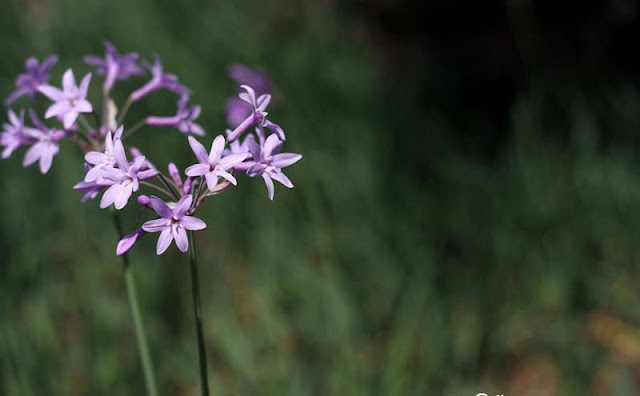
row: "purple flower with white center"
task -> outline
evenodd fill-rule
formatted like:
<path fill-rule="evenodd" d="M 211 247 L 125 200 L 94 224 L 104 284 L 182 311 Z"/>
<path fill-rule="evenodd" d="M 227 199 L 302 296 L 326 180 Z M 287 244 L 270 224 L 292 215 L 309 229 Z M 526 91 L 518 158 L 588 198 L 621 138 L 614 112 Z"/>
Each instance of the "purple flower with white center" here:
<path fill-rule="evenodd" d="M 50 85 L 43 85 L 39 87 L 39 91 L 55 102 L 54 104 L 49 107 L 44 118 L 49 118 L 58 116 L 63 119 L 63 124 L 65 129 L 70 129 L 76 121 L 80 113 L 89 113 L 93 111 L 92 105 L 86 98 L 89 85 L 91 78 L 91 73 L 87 74 L 82 80 L 80 86 L 77 85 L 74 75 L 70 68 L 64 73 L 62 82 L 63 86 L 63 91 Z"/>
<path fill-rule="evenodd" d="M 274 193 L 274 185 L 272 179 L 275 179 L 288 188 L 293 188 L 293 185 L 286 175 L 282 172 L 282 168 L 292 165 L 301 159 L 302 155 L 291 153 L 279 153 L 282 148 L 282 143 L 276 135 L 270 135 L 266 140 L 262 146 L 253 141 L 248 142 L 249 148 L 252 156 L 252 160 L 248 162 L 249 168 L 246 174 L 250 177 L 262 176 L 267 187 L 269 198 L 273 201 Z"/>
<path fill-rule="evenodd" d="M 3 126 L 3 130 L 0 134 L 0 146 L 5 146 L 1 156 L 4 159 L 9 158 L 14 150 L 27 143 L 27 139 L 24 133 L 25 126 L 24 123 L 24 111 L 21 111 L 19 116 L 12 110 L 8 110 L 8 116 L 10 123 L 5 123 Z"/>
<path fill-rule="evenodd" d="M 40 170 L 42 174 L 46 174 L 52 165 L 53 156 L 59 152 L 59 148 L 58 141 L 66 137 L 66 133 L 62 130 L 50 129 L 39 119 L 34 111 L 29 110 L 30 119 L 36 128 L 24 128 L 23 133 L 35 142 L 26 152 L 23 162 L 23 166 L 28 166 L 38 161 Z"/>
<path fill-rule="evenodd" d="M 206 228 L 206 224 L 201 219 L 191 216 L 186 215 L 191 206 L 193 198 L 192 195 L 185 195 L 178 201 L 172 209 L 163 201 L 159 198 L 154 196 L 150 197 L 150 204 L 152 208 L 161 218 L 148 221 L 143 224 L 142 229 L 147 232 L 161 232 L 157 244 L 156 252 L 159 255 L 165 252 L 174 239 L 179 251 L 186 252 L 189 246 L 186 230 L 201 230 Z"/>
<path fill-rule="evenodd" d="M 204 176 L 209 190 L 213 191 L 218 182 L 220 176 L 236 186 L 237 180 L 227 170 L 232 168 L 246 159 L 248 153 L 231 154 L 222 158 L 225 142 L 225 137 L 219 134 L 214 140 L 211 147 L 211 151 L 207 153 L 206 148 L 193 137 L 188 138 L 190 145 L 199 163 L 191 166 L 186 169 L 185 173 L 189 176 L 193 177 Z"/>
<path fill-rule="evenodd" d="M 175 116 L 167 117 L 151 116 L 146 119 L 147 125 L 155 126 L 174 127 L 179 129 L 182 133 L 202 136 L 206 135 L 204 129 L 198 124 L 194 122 L 199 116 L 201 112 L 201 106 L 197 105 L 190 108 L 187 107 L 188 97 L 184 96 L 178 102 L 177 109 L 177 113 Z"/>
<path fill-rule="evenodd" d="M 190 95 L 190 90 L 178 82 L 178 78 L 172 74 L 164 73 L 163 66 L 160 58 L 156 55 L 154 60 L 154 64 L 152 65 L 145 62 L 145 66 L 152 72 L 152 79 L 142 87 L 132 93 L 130 97 L 133 102 L 137 101 L 155 91 L 165 88 L 182 96 Z"/>
<path fill-rule="evenodd" d="M 112 43 L 105 41 L 105 59 L 95 56 L 86 56 L 84 59 L 86 63 L 96 67 L 98 74 L 106 76 L 103 88 L 106 91 L 110 91 L 113 87 L 116 80 L 125 80 L 133 76 L 144 75 L 144 70 L 138 64 L 139 54 L 135 53 L 120 54 L 116 48 Z"/>
<path fill-rule="evenodd" d="M 267 94 L 263 94 L 256 98 L 255 91 L 250 87 L 246 85 L 240 86 L 246 91 L 237 96 L 251 106 L 252 110 L 251 114 L 229 134 L 229 141 L 233 141 L 252 126 L 257 126 L 261 142 L 264 137 L 264 133 L 263 129 L 266 127 L 278 136 L 281 140 L 285 140 L 285 136 L 283 130 L 277 125 L 266 119 L 268 113 L 265 111 L 271 99 L 271 95 Z"/>
<path fill-rule="evenodd" d="M 114 184 L 104 193 L 100 203 L 100 208 L 105 208 L 113 204 L 117 210 L 122 209 L 127 203 L 133 192 L 139 191 L 139 181 L 156 176 L 158 172 L 154 169 L 141 170 L 146 160 L 144 156 L 137 157 L 131 165 L 127 159 L 122 141 L 118 139 L 114 143 L 113 152 L 118 168 L 103 168 L 102 175 L 104 179 L 111 180 Z"/>
<path fill-rule="evenodd" d="M 87 153 L 84 158 L 87 163 L 94 166 L 86 173 L 84 181 L 86 182 L 90 182 L 103 179 L 102 172 L 106 168 L 113 168 L 116 164 L 114 149 L 114 140 L 120 140 L 124 129 L 121 125 L 116 131 L 113 137 L 111 131 L 108 132 L 105 141 L 105 152 L 99 152 L 93 151 Z"/>
<path fill-rule="evenodd" d="M 50 71 L 58 61 L 58 57 L 54 55 L 46 59 L 40 64 L 36 58 L 32 57 L 28 58 L 25 62 L 26 73 L 20 74 L 17 78 L 15 84 L 17 88 L 5 101 L 6 106 L 9 106 L 19 98 L 23 96 L 27 96 L 32 100 L 34 100 L 39 86 L 48 83 L 50 78 Z"/>
<path fill-rule="evenodd" d="M 227 69 L 229 77 L 239 85 L 247 85 L 252 87 L 258 95 L 267 93 L 271 91 L 270 83 L 265 73 L 261 71 L 252 69 L 240 64 L 232 64 Z M 235 97 L 227 100 L 225 104 L 225 110 L 228 122 L 232 127 L 236 127 L 251 114 L 252 108 L 247 102 Z"/>

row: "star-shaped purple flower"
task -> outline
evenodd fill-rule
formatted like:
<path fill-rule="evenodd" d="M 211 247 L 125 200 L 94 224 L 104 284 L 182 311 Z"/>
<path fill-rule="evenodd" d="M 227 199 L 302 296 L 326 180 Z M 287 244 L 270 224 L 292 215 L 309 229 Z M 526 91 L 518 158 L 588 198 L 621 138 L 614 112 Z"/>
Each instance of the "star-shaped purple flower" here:
<path fill-rule="evenodd" d="M 64 73 L 62 82 L 63 86 L 63 91 L 57 88 L 49 85 L 42 85 L 37 89 L 56 103 L 49 107 L 44 118 L 58 117 L 62 118 L 65 129 L 70 129 L 76 121 L 80 113 L 89 113 L 93 111 L 92 105 L 86 98 L 89 85 L 91 78 L 91 73 L 87 74 L 82 80 L 80 86 L 77 85 L 74 75 L 70 68 Z"/>
<path fill-rule="evenodd" d="M 225 146 L 225 136 L 219 135 L 214 140 L 211 147 L 211 150 L 208 154 L 205 147 L 192 137 L 188 137 L 189 143 L 199 162 L 199 163 L 191 166 L 186 169 L 185 173 L 189 176 L 193 177 L 204 176 L 209 190 L 214 190 L 220 176 L 236 186 L 237 180 L 227 170 L 247 159 L 248 153 L 231 154 L 222 158 L 222 154 Z"/>
<path fill-rule="evenodd" d="M 9 106 L 19 98 L 23 96 L 29 96 L 31 100 L 35 99 L 35 96 L 38 91 L 38 87 L 49 82 L 51 70 L 58 61 L 58 57 L 54 55 L 46 59 L 40 64 L 36 58 L 32 57 L 28 58 L 25 62 L 26 73 L 20 74 L 17 78 L 15 84 L 17 88 L 5 101 L 6 106 Z"/>
<path fill-rule="evenodd" d="M 250 177 L 262 176 L 267 187 L 269 198 L 273 201 L 274 193 L 274 185 L 272 179 L 277 180 L 286 187 L 293 188 L 293 185 L 287 176 L 282 172 L 282 168 L 292 165 L 301 159 L 302 155 L 291 153 L 279 153 L 282 148 L 282 143 L 276 135 L 270 135 L 265 141 L 262 146 L 253 141 L 248 142 L 249 148 L 253 159 L 246 164 L 251 166 L 246 173 Z"/>
<path fill-rule="evenodd" d="M 147 125 L 157 126 L 174 127 L 179 129 L 182 133 L 202 136 L 206 135 L 204 129 L 198 124 L 194 122 L 199 116 L 201 112 L 201 106 L 197 105 L 190 108 L 187 107 L 188 97 L 184 95 L 178 102 L 176 115 L 169 117 L 151 116 L 146 119 Z"/>
<path fill-rule="evenodd" d="M 24 128 L 23 133 L 33 141 L 35 142 L 26 152 L 23 162 L 23 166 L 28 166 L 38 161 L 41 173 L 46 174 L 51 167 L 53 158 L 59 151 L 58 141 L 66 137 L 66 133 L 62 130 L 50 129 L 41 121 L 33 110 L 29 110 L 30 119 L 36 128 Z"/>
<path fill-rule="evenodd" d="M 189 244 L 186 230 L 201 230 L 206 228 L 206 224 L 201 219 L 191 216 L 186 215 L 191 206 L 193 198 L 192 195 L 185 195 L 178 201 L 172 209 L 163 201 L 159 197 L 151 196 L 149 204 L 152 208 L 161 218 L 148 221 L 143 224 L 142 229 L 147 232 L 161 232 L 157 244 L 156 252 L 159 255 L 165 252 L 173 240 L 180 251 L 185 252 L 188 250 Z"/>
<path fill-rule="evenodd" d="M 139 191 L 139 181 L 156 176 L 158 172 L 154 169 L 141 170 L 145 164 L 146 160 L 144 156 L 138 156 L 132 164 L 128 162 L 122 141 L 119 139 L 114 142 L 113 152 L 118 168 L 104 167 L 102 171 L 102 178 L 111 180 L 114 184 L 104 193 L 100 203 L 100 208 L 105 208 L 113 204 L 117 210 L 122 209 L 127 203 L 133 192 Z"/>
<path fill-rule="evenodd" d="M 227 69 L 229 77 L 239 85 L 246 85 L 252 87 L 255 91 L 256 95 L 262 95 L 271 91 L 270 83 L 265 73 L 259 70 L 252 69 L 240 64 L 232 64 Z M 235 128 L 251 114 L 252 110 L 251 105 L 236 97 L 227 100 L 225 104 L 225 111 L 227 116 L 227 120 L 230 125 Z"/>
<path fill-rule="evenodd" d="M 178 82 L 178 78 L 174 74 L 164 73 L 163 66 L 160 58 L 156 55 L 154 59 L 154 63 L 152 65 L 145 62 L 145 66 L 151 71 L 152 77 L 150 81 L 142 87 L 132 93 L 130 97 L 133 102 L 137 101 L 157 90 L 165 88 L 182 96 L 190 95 L 190 90 Z"/>
<path fill-rule="evenodd" d="M 24 121 L 24 111 L 21 111 L 19 117 L 13 110 L 9 110 L 8 113 L 9 123 L 4 123 L 2 133 L 0 133 L 0 146 L 4 147 L 1 156 L 4 159 L 9 158 L 14 150 L 27 143 L 27 138 L 24 133 L 25 126 Z"/>
<path fill-rule="evenodd" d="M 85 56 L 85 63 L 97 67 L 97 74 L 106 76 L 103 87 L 105 91 L 110 91 L 113 87 L 116 80 L 126 80 L 132 76 L 143 75 L 144 71 L 138 64 L 139 54 L 135 53 L 120 54 L 116 48 L 112 43 L 105 41 L 105 59 L 95 56 Z"/>
<path fill-rule="evenodd" d="M 243 133 L 251 127 L 255 125 L 257 128 L 261 142 L 264 137 L 264 128 L 266 127 L 278 136 L 281 140 L 285 140 L 285 136 L 283 130 L 277 125 L 273 123 L 266 118 L 268 114 L 266 109 L 271 99 L 271 95 L 265 94 L 256 97 L 255 91 L 250 87 L 246 85 L 240 86 L 246 91 L 238 95 L 240 99 L 244 101 L 250 105 L 252 110 L 250 115 L 228 135 L 229 141 L 232 141 L 236 139 Z"/>
<path fill-rule="evenodd" d="M 114 140 L 120 140 L 123 133 L 124 127 L 120 126 L 116 131 L 114 136 L 110 130 L 105 138 L 105 152 L 95 152 L 97 151 L 88 152 L 85 156 L 85 161 L 89 164 L 94 166 L 86 173 L 84 181 L 89 182 L 102 179 L 102 171 L 106 168 L 113 168 L 116 164 L 114 149 Z"/>

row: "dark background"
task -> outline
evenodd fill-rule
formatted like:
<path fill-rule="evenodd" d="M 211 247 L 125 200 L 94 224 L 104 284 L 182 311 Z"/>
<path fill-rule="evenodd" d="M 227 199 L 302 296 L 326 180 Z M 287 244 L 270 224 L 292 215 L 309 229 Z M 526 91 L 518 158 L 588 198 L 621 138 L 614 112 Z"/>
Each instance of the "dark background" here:
<path fill-rule="evenodd" d="M 148 59 L 156 52 L 194 93 L 192 101 L 204 105 L 200 120 L 210 139 L 225 130 L 223 102 L 236 91 L 225 70 L 232 61 L 265 69 L 275 86 L 271 118 L 287 131 L 287 148 L 305 157 L 287 172 L 296 186 L 292 191 L 276 186 L 275 202 L 269 202 L 262 181 L 241 178 L 238 187 L 211 201 L 199 215 L 211 226 L 197 235 L 211 380 L 215 395 L 474 395 L 478 393 L 517 395 L 634 395 L 640 391 L 640 247 L 640 175 L 638 171 L 640 112 L 639 6 L 636 1 L 564 2 L 515 0 L 504 2 L 424 1 L 253 1 L 213 2 L 150 0 L 126 1 L 2 0 L 0 20 L 0 86 L 7 96 L 27 56 L 61 55 L 52 80 L 56 85 L 67 66 L 82 75 L 91 69 L 81 62 L 85 54 L 103 54 L 102 40 L 109 39 L 125 52 L 136 51 Z M 99 210 L 95 200 L 82 205 L 71 187 L 82 178 L 82 155 L 66 144 L 45 177 L 35 167 L 21 168 L 22 151 L 0 165 L 0 392 L 8 395 L 143 394 L 144 387 L 109 213 Z M 154 255 L 155 238 L 146 238 L 131 251 L 162 395 L 198 395 L 198 375 L 187 257 L 174 248 L 159 258 Z M 185 138 L 171 129 L 145 129 L 131 140 L 161 168 L 173 160 L 183 167 L 194 162 Z M 132 107 L 130 123 L 149 114 L 172 114 L 175 105 L 171 96 L 159 96 Z M 137 227 L 137 208 L 130 204 L 123 212 L 127 231 Z M 118 103 L 146 78 L 119 83 Z"/>

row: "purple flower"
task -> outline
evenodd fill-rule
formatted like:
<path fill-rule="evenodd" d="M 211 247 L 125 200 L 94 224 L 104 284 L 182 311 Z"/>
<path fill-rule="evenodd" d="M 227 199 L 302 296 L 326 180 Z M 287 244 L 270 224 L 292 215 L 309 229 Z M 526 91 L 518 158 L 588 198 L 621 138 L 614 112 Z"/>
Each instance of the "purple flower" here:
<path fill-rule="evenodd" d="M 3 130 L 0 134 L 0 146 L 5 146 L 1 156 L 4 159 L 9 158 L 15 149 L 27 143 L 27 138 L 24 133 L 25 126 L 24 123 L 24 111 L 21 111 L 19 116 L 12 110 L 8 110 L 8 116 L 10 123 L 5 123 L 3 126 Z"/>
<path fill-rule="evenodd" d="M 206 224 L 201 219 L 186 215 L 191 206 L 193 198 L 192 195 L 185 195 L 178 201 L 172 209 L 158 197 L 150 196 L 150 204 L 153 209 L 161 218 L 145 222 L 141 228 L 147 232 L 161 232 L 157 244 L 156 252 L 159 255 L 165 252 L 174 239 L 179 251 L 186 252 L 189 245 L 186 230 L 200 230 L 206 228 Z"/>
<path fill-rule="evenodd" d="M 39 87 L 39 91 L 55 102 L 54 104 L 49 107 L 45 115 L 45 119 L 57 116 L 62 118 L 65 129 L 70 129 L 77 119 L 80 113 L 89 113 L 93 111 L 92 105 L 86 99 L 88 88 L 91 78 L 91 74 L 86 74 L 78 88 L 72 69 L 69 69 L 64 73 L 62 82 L 63 86 L 63 91 L 50 85 L 43 85 Z"/>
<path fill-rule="evenodd" d="M 111 131 L 108 132 L 105 141 L 105 152 L 99 152 L 93 151 L 87 153 L 84 158 L 88 164 L 95 165 L 86 173 L 84 181 L 89 182 L 102 179 L 102 171 L 106 168 L 113 168 L 116 164 L 114 149 L 114 140 L 120 140 L 124 129 L 121 125 L 116 131 L 114 136 L 112 137 Z"/>
<path fill-rule="evenodd" d="M 23 162 L 23 166 L 28 166 L 38 161 L 41 173 L 46 174 L 51 166 L 53 158 L 59 151 L 58 141 L 64 138 L 66 135 L 65 131 L 60 130 L 50 129 L 39 119 L 34 111 L 29 111 L 30 118 L 36 128 L 24 128 L 23 133 L 35 142 L 26 152 Z"/>
<path fill-rule="evenodd" d="M 188 137 L 189 143 L 199 162 L 199 163 L 191 166 L 186 169 L 185 173 L 190 177 L 204 176 L 206 180 L 209 190 L 213 190 L 218 182 L 218 177 L 221 177 L 236 185 L 237 181 L 227 170 L 242 162 L 248 155 L 248 153 L 231 154 L 225 157 L 222 156 L 225 144 L 225 136 L 219 135 L 214 140 L 211 147 L 211 150 L 208 154 L 205 147 L 192 137 Z"/>
<path fill-rule="evenodd" d="M 141 227 L 132 233 L 122 238 L 119 242 L 117 246 L 116 255 L 120 256 L 124 254 L 129 251 L 142 236 L 146 235 L 146 233 Z"/>
<path fill-rule="evenodd" d="M 266 140 L 263 145 L 259 145 L 254 141 L 248 141 L 250 151 L 253 158 L 248 164 L 250 167 L 247 172 L 248 177 L 253 177 L 262 176 L 266 184 L 270 200 L 273 200 L 274 194 L 274 185 L 272 179 L 279 181 L 286 187 L 293 188 L 293 185 L 286 175 L 282 172 L 282 168 L 292 165 L 301 159 L 302 155 L 291 153 L 279 153 L 282 148 L 282 143 L 276 135 L 270 135 Z"/>
<path fill-rule="evenodd" d="M 138 191 L 139 187 L 139 181 L 153 177 L 157 175 L 157 171 L 154 169 L 141 170 L 146 160 L 144 156 L 137 157 L 134 162 L 130 164 L 127 159 L 122 141 L 118 139 L 114 143 L 113 152 L 118 168 L 103 168 L 102 174 L 103 178 L 110 180 L 114 183 L 103 195 L 99 206 L 103 209 L 113 204 L 117 210 L 122 209 L 127 203 L 132 193 Z"/>
<path fill-rule="evenodd" d="M 283 130 L 277 125 L 266 119 L 268 113 L 265 111 L 272 97 L 266 93 L 256 98 L 255 92 L 250 86 L 243 85 L 242 87 L 246 92 L 241 93 L 237 96 L 250 105 L 252 110 L 251 114 L 228 135 L 229 141 L 233 141 L 252 126 L 256 125 L 261 141 L 264 139 L 264 128 L 267 128 L 277 135 L 281 140 L 285 140 L 285 136 Z"/>
<path fill-rule="evenodd" d="M 20 74 L 16 80 L 15 84 L 17 88 L 5 101 L 6 106 L 9 106 L 19 98 L 23 96 L 29 96 L 32 101 L 34 99 L 40 85 L 48 83 L 50 78 L 49 73 L 58 60 L 57 56 L 53 55 L 46 59 L 40 65 L 36 58 L 32 57 L 28 58 L 25 62 L 26 73 Z"/>
<path fill-rule="evenodd" d="M 136 53 L 120 54 L 112 43 L 105 41 L 104 45 L 106 49 L 104 59 L 96 56 L 86 56 L 84 59 L 86 63 L 96 67 L 98 74 L 106 76 L 104 84 L 104 90 L 108 91 L 112 89 L 116 80 L 126 80 L 132 76 L 143 75 L 144 71 L 137 63 L 140 55 Z"/>
<path fill-rule="evenodd" d="M 177 109 L 177 113 L 175 116 L 167 117 L 151 116 L 146 119 L 147 125 L 157 126 L 174 127 L 179 129 L 182 133 L 202 136 L 206 135 L 204 129 L 198 124 L 194 122 L 199 116 L 201 112 L 201 106 L 194 106 L 190 108 L 187 108 L 188 97 L 184 96 L 178 102 Z"/>
<path fill-rule="evenodd" d="M 269 80 L 264 72 L 252 69 L 240 64 L 232 64 L 227 68 L 229 77 L 239 85 L 247 85 L 252 87 L 258 95 L 269 93 L 271 89 Z M 230 125 L 235 128 L 251 115 L 252 109 L 251 105 L 240 99 L 235 97 L 227 100 L 225 104 L 225 111 L 227 116 L 227 120 Z"/>
<path fill-rule="evenodd" d="M 154 61 L 153 66 L 145 62 L 145 66 L 152 72 L 152 79 L 142 87 L 132 93 L 130 97 L 133 102 L 137 101 L 157 90 L 165 88 L 182 96 L 188 95 L 190 94 L 190 90 L 178 82 L 178 78 L 172 74 L 164 73 L 162 64 L 160 58 L 156 54 Z"/>

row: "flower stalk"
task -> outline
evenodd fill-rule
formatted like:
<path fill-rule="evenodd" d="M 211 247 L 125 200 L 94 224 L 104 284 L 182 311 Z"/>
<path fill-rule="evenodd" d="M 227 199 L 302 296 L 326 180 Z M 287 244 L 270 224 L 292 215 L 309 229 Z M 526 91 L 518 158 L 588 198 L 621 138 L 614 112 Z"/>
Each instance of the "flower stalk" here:
<path fill-rule="evenodd" d="M 156 396 L 158 395 L 153 365 L 151 355 L 149 348 L 143 319 L 140 311 L 135 280 L 131 265 L 130 265 L 127 254 L 121 255 L 122 261 L 123 272 L 127 289 L 129 304 L 131 308 L 138 349 L 140 356 L 145 382 L 146 389 L 149 396 Z M 124 233 L 118 211 L 113 211 L 113 215 L 114 225 L 121 240 L 124 236 Z"/>
<path fill-rule="evenodd" d="M 197 264 L 196 249 L 194 239 L 193 231 L 188 231 L 189 243 L 189 248 L 192 288 L 192 293 L 197 336 L 200 371 L 202 396 L 209 396 L 208 374 L 206 350 L 202 321 L 202 315 L 200 297 L 200 291 Z"/>

